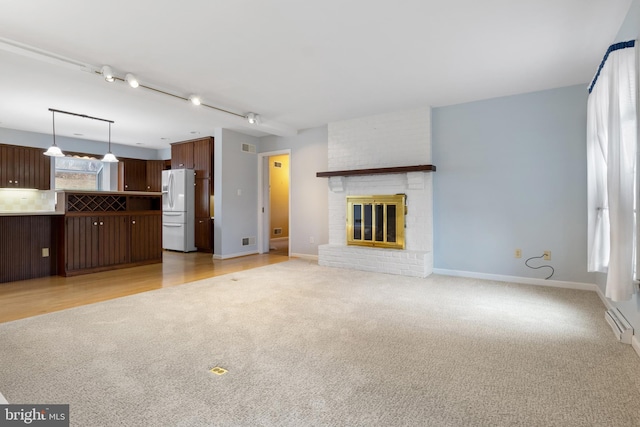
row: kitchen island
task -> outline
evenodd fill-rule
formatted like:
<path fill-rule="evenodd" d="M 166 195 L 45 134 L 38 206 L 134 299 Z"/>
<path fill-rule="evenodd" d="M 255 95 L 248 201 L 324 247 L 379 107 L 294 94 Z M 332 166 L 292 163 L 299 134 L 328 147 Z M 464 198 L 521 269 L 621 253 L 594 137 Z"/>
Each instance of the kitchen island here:
<path fill-rule="evenodd" d="M 0 211 L 0 283 L 56 275 L 68 276 L 162 262 L 162 205 L 161 192 L 124 192 L 78 191 L 56 191 L 55 209 L 52 201 L 48 210 L 22 210 Z"/>
<path fill-rule="evenodd" d="M 64 206 L 64 224 L 60 237 L 58 264 L 58 273 L 67 276 L 162 262 L 162 202 L 161 193 L 151 192 L 132 192 L 64 191 L 57 194 L 58 204 Z"/>

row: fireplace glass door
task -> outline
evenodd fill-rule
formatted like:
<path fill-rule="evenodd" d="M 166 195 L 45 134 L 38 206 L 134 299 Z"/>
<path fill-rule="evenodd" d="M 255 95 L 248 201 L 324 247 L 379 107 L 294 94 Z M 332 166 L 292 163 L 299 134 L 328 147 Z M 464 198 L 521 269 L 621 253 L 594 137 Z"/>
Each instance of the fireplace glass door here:
<path fill-rule="evenodd" d="M 406 197 L 403 193 L 398 195 L 362 196 L 347 196 L 347 245 L 354 245 L 393 248 L 404 249 L 405 242 L 404 235 L 404 217 L 406 213 L 405 204 Z"/>

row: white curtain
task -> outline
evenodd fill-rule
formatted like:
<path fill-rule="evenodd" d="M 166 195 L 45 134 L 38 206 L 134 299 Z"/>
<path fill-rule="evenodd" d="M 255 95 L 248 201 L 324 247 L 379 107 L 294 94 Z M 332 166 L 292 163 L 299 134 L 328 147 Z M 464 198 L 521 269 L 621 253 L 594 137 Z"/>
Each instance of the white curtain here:
<path fill-rule="evenodd" d="M 588 186 L 588 270 L 607 273 L 606 296 L 614 301 L 629 300 L 634 292 L 634 284 L 636 236 L 635 211 L 637 139 L 636 84 L 636 54 L 633 42 L 624 42 L 610 48 L 592 85 L 588 101 L 587 136 Z"/>

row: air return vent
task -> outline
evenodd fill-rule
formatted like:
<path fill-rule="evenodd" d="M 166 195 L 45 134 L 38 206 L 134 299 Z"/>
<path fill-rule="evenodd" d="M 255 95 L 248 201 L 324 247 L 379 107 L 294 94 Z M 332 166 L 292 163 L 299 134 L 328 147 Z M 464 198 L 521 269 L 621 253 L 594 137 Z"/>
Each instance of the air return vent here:
<path fill-rule="evenodd" d="M 246 238 L 242 238 L 242 246 L 246 246 L 255 245 L 256 243 L 256 238 L 254 237 L 244 237 Z"/>
<path fill-rule="evenodd" d="M 633 329 L 628 322 L 617 308 L 613 308 L 605 312 L 605 319 L 612 329 L 617 339 L 621 342 L 627 344 L 631 344 L 631 340 L 633 335 Z"/>
<path fill-rule="evenodd" d="M 280 168 L 282 167 L 282 163 L 280 162 L 274 162 L 274 167 L 276 168 Z"/>
<path fill-rule="evenodd" d="M 246 143 L 243 143 L 241 147 L 241 150 L 244 152 L 255 154 L 256 152 L 256 147 L 257 146 Z"/>
<path fill-rule="evenodd" d="M 281 235 L 282 233 L 282 228 L 274 228 L 273 231 L 273 235 Z"/>

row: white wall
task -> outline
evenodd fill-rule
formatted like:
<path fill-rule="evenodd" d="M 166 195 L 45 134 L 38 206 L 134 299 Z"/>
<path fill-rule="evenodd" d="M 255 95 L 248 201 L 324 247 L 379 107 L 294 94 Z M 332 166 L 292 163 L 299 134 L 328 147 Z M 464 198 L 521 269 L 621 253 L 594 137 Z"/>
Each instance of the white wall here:
<path fill-rule="evenodd" d="M 244 142 L 256 146 L 260 143 L 258 138 L 223 129 L 216 129 L 214 139 L 214 257 L 223 259 L 238 256 L 257 253 L 257 245 L 242 246 L 242 239 L 246 237 L 251 238 L 257 238 L 257 155 L 241 151 L 241 147 Z"/>
<path fill-rule="evenodd" d="M 291 150 L 290 164 L 291 172 L 290 190 L 291 194 L 290 243 L 290 252 L 293 256 L 300 255 L 317 256 L 319 244 L 326 244 L 328 240 L 327 178 L 316 178 L 316 172 L 326 171 L 328 167 L 327 154 L 327 126 L 301 130 L 297 135 L 289 137 L 268 136 L 260 138 L 258 152 L 267 152 L 287 149 Z"/>

